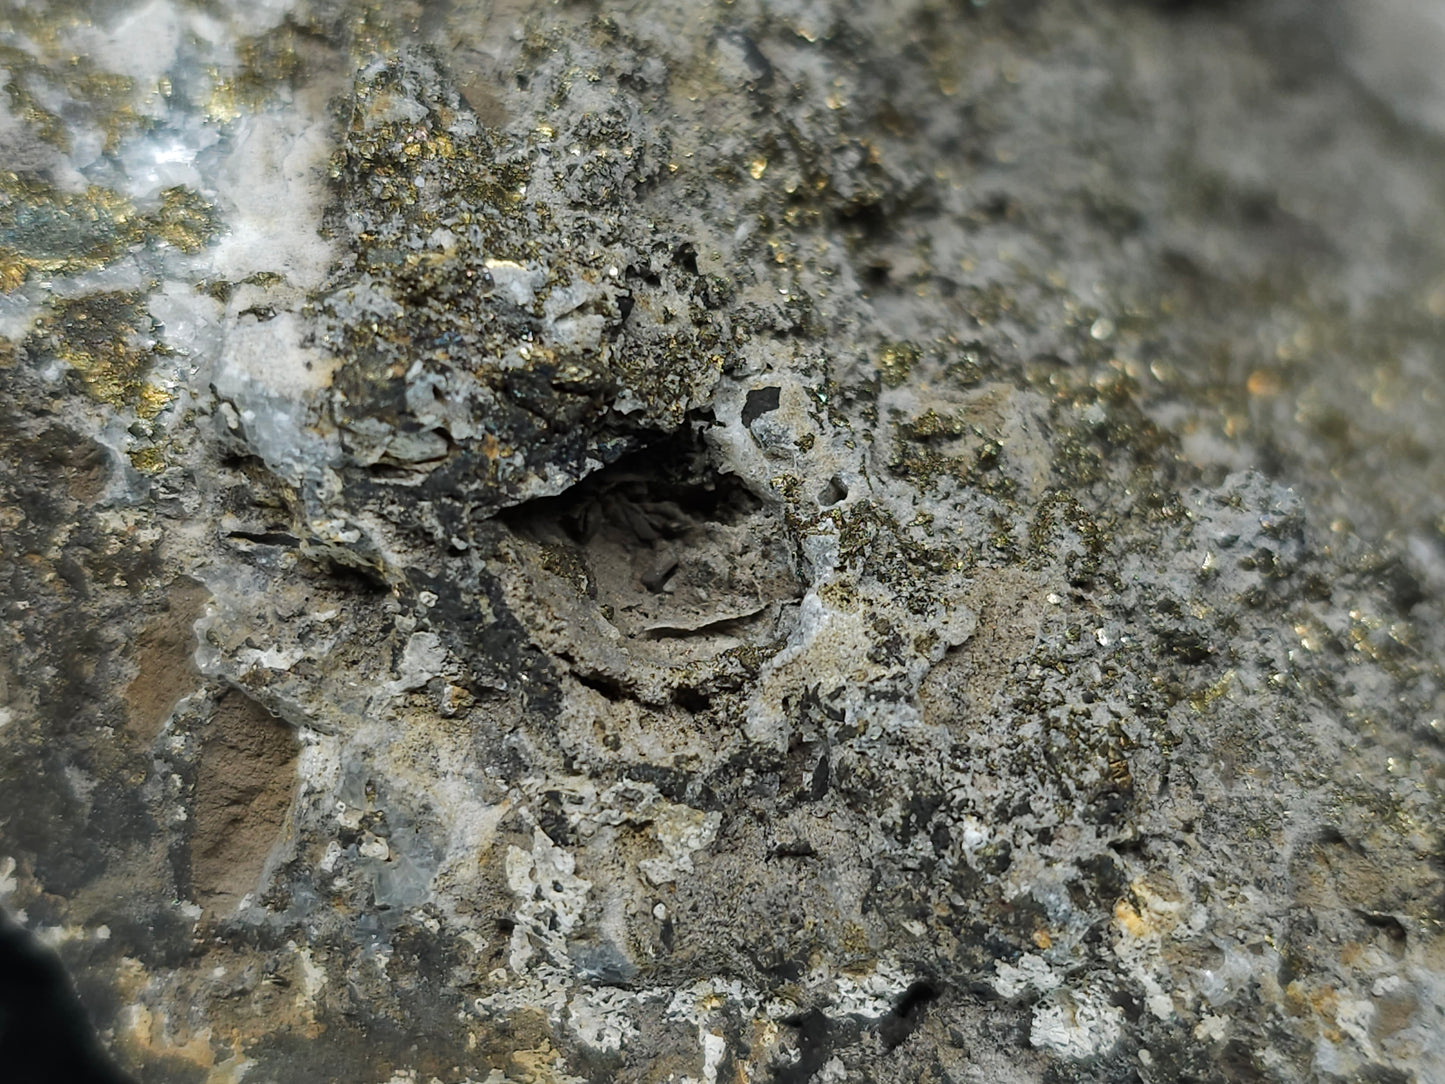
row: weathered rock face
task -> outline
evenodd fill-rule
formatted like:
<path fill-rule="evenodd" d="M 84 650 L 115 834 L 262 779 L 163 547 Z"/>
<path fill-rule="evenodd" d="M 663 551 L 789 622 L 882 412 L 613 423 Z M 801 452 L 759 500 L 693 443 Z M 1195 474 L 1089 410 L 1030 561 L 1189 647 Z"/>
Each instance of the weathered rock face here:
<path fill-rule="evenodd" d="M 113 1057 L 143 1082 L 950 1081 L 1429 1081 L 1445 1075 L 1442 782 L 1445 478 L 1445 194 L 1428 99 L 1382 99 L 1377 52 L 1346 54 L 1296 5 L 841 3 L 593 6 L 270 4 L 232 13 L 156 0 L 96 16 L 61 4 L 4 15 L 8 175 L 0 175 L 0 507 L 8 648 L 0 657 L 0 905 L 60 952 Z"/>
<path fill-rule="evenodd" d="M 334 165 L 341 197 L 332 214 L 349 250 L 323 303 L 327 346 L 344 359 L 333 380 L 333 414 L 348 456 L 341 476 L 361 502 L 398 522 L 428 528 L 435 542 L 462 550 L 477 521 L 530 497 L 556 494 L 640 443 L 646 434 L 674 430 L 709 401 L 730 348 L 720 299 L 711 297 L 689 240 L 650 219 L 668 200 L 639 194 L 657 181 L 667 149 L 637 102 L 623 98 L 577 114 L 571 127 L 511 140 L 487 129 L 431 54 L 410 50 L 361 72 L 346 142 Z"/>

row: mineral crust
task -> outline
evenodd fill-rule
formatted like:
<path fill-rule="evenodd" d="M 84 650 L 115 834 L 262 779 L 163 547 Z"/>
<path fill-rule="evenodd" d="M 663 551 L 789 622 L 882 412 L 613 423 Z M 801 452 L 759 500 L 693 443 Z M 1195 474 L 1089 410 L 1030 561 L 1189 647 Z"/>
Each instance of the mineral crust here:
<path fill-rule="evenodd" d="M 1404 80 L 1380 58 L 1442 25 L 1436 0 L 1394 0 L 1363 38 L 1361 5 L 767 0 L 612 5 L 278 0 L 246 5 L 48 2 L 0 8 L 0 343 L 0 907 L 61 959 L 109 1057 L 144 1084 L 576 1084 L 584 1082 L 1431 1083 L 1445 1078 L 1445 211 L 1438 83 Z"/>

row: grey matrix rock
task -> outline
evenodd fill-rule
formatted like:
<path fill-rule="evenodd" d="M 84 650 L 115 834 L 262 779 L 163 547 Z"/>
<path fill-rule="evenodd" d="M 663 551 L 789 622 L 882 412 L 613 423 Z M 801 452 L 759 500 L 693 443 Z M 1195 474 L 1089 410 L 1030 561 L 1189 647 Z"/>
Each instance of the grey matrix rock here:
<path fill-rule="evenodd" d="M 1356 35 L 1362 5 L 1013 2 L 421 3 L 297 0 L 218 6 L 180 0 L 89 6 L 56 1 L 0 11 L 0 378 L 0 553 L 6 641 L 0 656 L 0 907 L 62 958 L 105 1048 L 139 1082 L 566 1084 L 588 1082 L 1364 1082 L 1423 1084 L 1445 1078 L 1445 672 L 1445 174 L 1429 80 L 1404 84 L 1380 66 L 1401 26 L 1434 26 L 1437 4 L 1397 0 L 1376 34 Z"/>

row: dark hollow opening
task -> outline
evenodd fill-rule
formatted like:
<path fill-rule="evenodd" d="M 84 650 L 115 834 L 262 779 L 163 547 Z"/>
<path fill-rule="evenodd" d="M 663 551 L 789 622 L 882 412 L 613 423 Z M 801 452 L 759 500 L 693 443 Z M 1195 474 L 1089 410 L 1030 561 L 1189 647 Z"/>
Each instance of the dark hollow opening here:
<path fill-rule="evenodd" d="M 0 1068 L 0 1075 L 19 1084 L 131 1084 L 130 1079 L 115 1068 L 101 1047 L 91 1022 L 59 957 L 0 910 Z"/>

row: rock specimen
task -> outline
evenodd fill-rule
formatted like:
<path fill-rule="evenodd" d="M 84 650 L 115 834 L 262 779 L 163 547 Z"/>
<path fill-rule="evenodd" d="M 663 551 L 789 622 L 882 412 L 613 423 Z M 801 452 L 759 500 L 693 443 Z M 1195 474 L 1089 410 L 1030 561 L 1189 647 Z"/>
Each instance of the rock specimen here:
<path fill-rule="evenodd" d="M 137 1081 L 372 1084 L 721 1081 L 1431 1081 L 1445 1076 L 1442 795 L 1445 617 L 1445 191 L 1424 104 L 1382 97 L 1377 65 L 1312 18 L 1317 6 L 1021 3 L 416 4 L 287 1 L 234 8 L 157 0 L 95 12 L 57 2 L 0 16 L 8 96 L 0 122 L 0 524 L 7 643 L 0 657 L 0 905 L 62 957 L 107 1049 Z"/>

